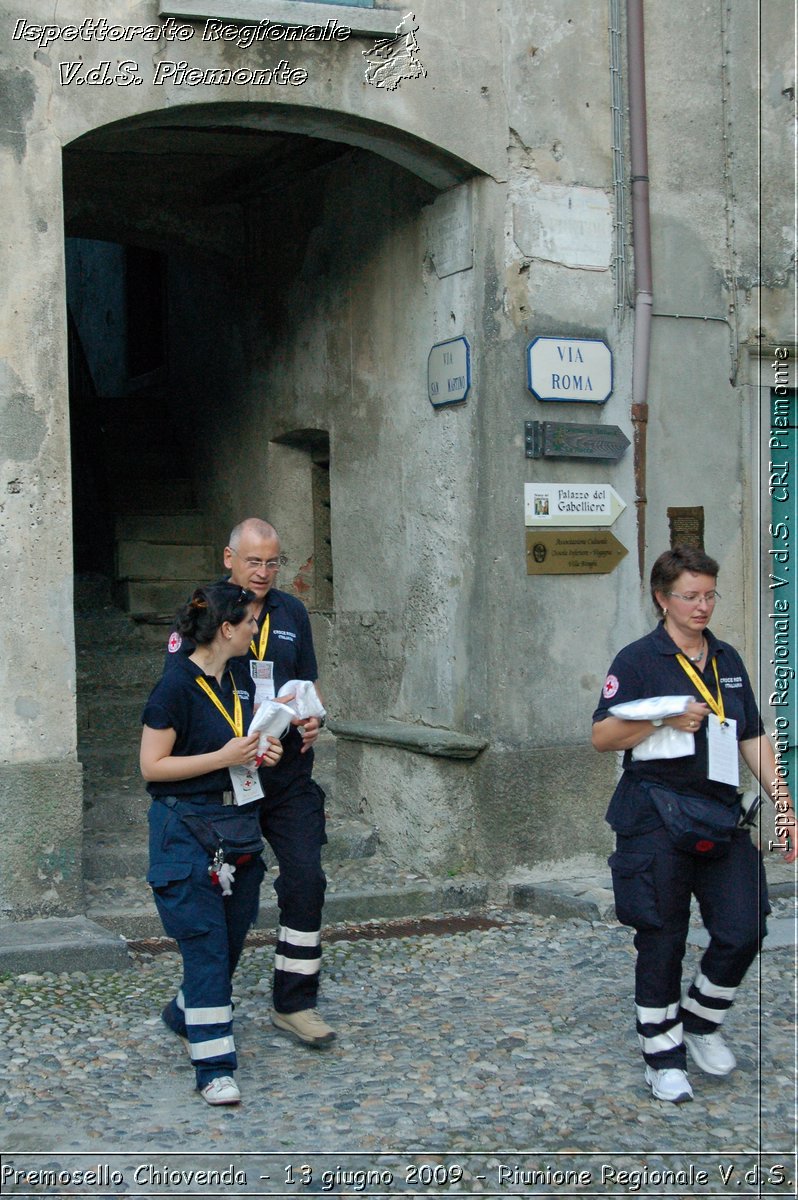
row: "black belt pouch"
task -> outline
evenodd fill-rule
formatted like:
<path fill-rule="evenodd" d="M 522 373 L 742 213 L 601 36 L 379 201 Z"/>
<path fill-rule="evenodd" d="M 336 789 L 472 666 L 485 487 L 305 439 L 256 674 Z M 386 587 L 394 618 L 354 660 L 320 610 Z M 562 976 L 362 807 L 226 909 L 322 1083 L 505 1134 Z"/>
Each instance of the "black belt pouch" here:
<path fill-rule="evenodd" d="M 739 800 L 727 805 L 720 799 L 675 791 L 650 781 L 641 781 L 641 785 L 649 795 L 675 847 L 696 857 L 708 859 L 721 857 L 729 852 L 733 833 L 739 822 L 741 811 Z"/>

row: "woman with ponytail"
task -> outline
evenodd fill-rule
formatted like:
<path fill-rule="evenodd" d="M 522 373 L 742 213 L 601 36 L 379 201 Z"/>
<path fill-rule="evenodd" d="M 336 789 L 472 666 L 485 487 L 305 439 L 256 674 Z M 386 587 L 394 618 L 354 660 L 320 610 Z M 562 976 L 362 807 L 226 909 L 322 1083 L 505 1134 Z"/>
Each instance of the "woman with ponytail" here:
<path fill-rule="evenodd" d="M 149 697 L 142 716 L 141 771 L 153 801 L 150 811 L 150 868 L 147 876 L 166 933 L 177 941 L 183 960 L 183 982 L 161 1015 L 166 1025 L 186 1042 L 195 1069 L 197 1088 L 208 1104 L 238 1104 L 241 1095 L 233 1077 L 237 1064 L 232 1028 L 231 981 L 249 929 L 257 917 L 260 884 L 264 873 L 259 816 L 259 734 L 246 735 L 254 710 L 247 676 L 234 677 L 228 662 L 246 652 L 256 627 L 253 592 L 227 582 L 197 589 L 178 615 L 176 629 L 195 643 L 195 649 L 162 677 Z M 261 765 L 272 766 L 282 757 L 281 742 L 272 738 Z"/>

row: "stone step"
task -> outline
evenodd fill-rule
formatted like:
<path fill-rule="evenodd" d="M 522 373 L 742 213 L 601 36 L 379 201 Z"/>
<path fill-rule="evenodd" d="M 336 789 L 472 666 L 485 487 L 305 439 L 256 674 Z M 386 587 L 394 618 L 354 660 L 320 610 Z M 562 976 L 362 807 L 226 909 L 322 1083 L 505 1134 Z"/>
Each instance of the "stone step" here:
<path fill-rule="evenodd" d="M 378 866 L 370 860 L 325 863 L 328 884 L 323 918 L 326 924 L 425 915 L 481 907 L 489 900 L 487 881 L 473 876 L 451 879 L 431 879 L 401 871 L 393 864 L 385 862 Z M 86 917 L 100 926 L 129 939 L 139 939 L 163 936 L 163 930 L 154 905 L 149 887 L 143 879 L 130 877 L 100 884 L 86 882 Z M 256 928 L 269 930 L 278 924 L 278 912 L 273 890 L 269 885 L 277 873 L 274 867 L 267 874 L 261 892 L 261 906 Z"/>
<path fill-rule="evenodd" d="M 169 511 L 156 513 L 139 512 L 124 514 L 117 517 L 115 524 L 115 536 L 118 541 L 143 541 L 157 543 L 203 543 L 207 542 L 205 523 L 199 510 L 189 512 L 175 513 Z"/>
<path fill-rule="evenodd" d="M 136 702 L 136 708 L 131 710 L 131 719 L 125 724 L 86 726 L 79 739 L 78 757 L 84 768 L 84 780 L 90 784 L 95 783 L 105 791 L 112 791 L 116 782 L 127 786 L 132 775 L 143 786 L 138 770 L 140 737 L 140 715 L 147 696 Z M 314 766 L 313 777 L 323 789 L 329 799 L 334 788 L 335 774 L 335 759 L 320 753 Z"/>
<path fill-rule="evenodd" d="M 134 441 L 130 437 L 124 442 L 116 443 L 112 440 L 107 440 L 104 456 L 104 467 L 109 478 L 117 483 L 121 478 L 134 485 L 145 486 L 149 480 L 166 478 L 174 468 L 174 455 L 171 447 L 165 442 L 153 441 L 153 433 L 151 429 L 146 435 L 148 444 L 144 445 L 142 440 Z"/>
<path fill-rule="evenodd" d="M 87 787 L 91 795 L 107 794 L 112 802 L 116 791 L 123 791 L 134 784 L 143 792 L 145 786 L 139 770 L 139 740 L 136 732 L 133 738 L 127 737 L 124 742 L 118 741 L 116 745 L 111 745 L 100 748 L 95 744 L 89 751 L 86 740 L 81 742 L 81 760 L 84 770 L 84 791 Z"/>
<path fill-rule="evenodd" d="M 119 581 L 116 594 L 121 605 L 134 621 L 150 621 L 160 624 L 169 623 L 186 600 L 187 593 L 192 584 L 202 582 L 212 571 L 191 579 L 138 581 Z"/>
<path fill-rule="evenodd" d="M 134 790 L 144 795 L 145 785 L 139 771 L 139 744 L 137 736 L 135 743 L 126 745 L 122 753 L 112 747 L 101 750 L 94 748 L 90 754 L 82 753 L 78 755 L 84 769 L 84 795 L 93 804 L 106 804 L 112 812 L 115 805 L 120 805 L 120 812 L 127 802 L 127 793 Z M 335 776 L 321 769 L 312 776 L 325 793 L 325 802 L 328 812 L 334 801 L 335 789 Z M 345 814 L 349 817 L 355 815 L 350 810 Z"/>
<path fill-rule="evenodd" d="M 207 544 L 199 543 L 188 544 L 166 543 L 139 540 L 118 542 L 116 548 L 116 566 L 118 581 L 178 581 L 184 581 L 183 594 L 190 592 L 193 585 L 208 579 L 212 575 L 216 559 L 215 551 Z"/>
<path fill-rule="evenodd" d="M 82 706 L 85 698 L 87 708 L 112 696 L 140 696 L 143 703 L 150 691 L 161 675 L 163 656 L 154 647 L 143 652 L 138 648 L 129 649 L 109 641 L 99 654 L 94 649 L 88 653 L 79 649 L 77 657 L 77 676 Z"/>
<path fill-rule="evenodd" d="M 147 816 L 150 800 L 137 769 L 127 777 L 128 782 L 117 782 L 114 787 L 104 789 L 102 784 L 84 783 L 84 796 L 83 815 L 84 835 L 88 837 L 101 834 L 122 837 L 128 835 L 137 835 L 146 842 Z"/>
<path fill-rule="evenodd" d="M 113 883 L 121 879 L 131 878 L 144 879 L 148 868 L 148 853 L 146 813 L 150 807 L 148 801 L 144 808 L 144 820 L 138 829 L 99 831 L 85 835 L 83 849 L 84 876 L 96 885 Z M 362 822 L 345 818 L 335 818 L 328 815 L 327 828 L 328 843 L 322 850 L 323 860 L 341 863 L 351 860 L 373 859 L 379 849 L 379 837 L 377 829 Z M 382 864 L 374 861 L 374 869 L 379 870 Z M 268 857 L 273 858 L 271 850 L 267 850 Z"/>
<path fill-rule="evenodd" d="M 161 513 L 166 512 L 179 513 L 183 512 L 190 513 L 196 511 L 196 501 L 192 481 L 187 478 L 166 477 L 147 481 L 146 486 L 131 486 L 129 481 L 121 479 L 112 480 L 112 500 L 114 511 L 119 514 Z"/>
<path fill-rule="evenodd" d="M 79 619 L 76 623 L 76 637 L 80 636 L 82 620 L 99 612 L 112 605 L 112 581 L 108 576 L 97 573 L 85 573 L 74 575 L 73 587 L 74 597 L 74 607 Z"/>
<path fill-rule="evenodd" d="M 85 766 L 91 755 L 109 741 L 122 737 L 138 739 L 141 713 L 150 688 L 138 694 L 124 692 L 106 696 L 104 700 L 97 699 L 80 705 L 78 711 L 78 756 Z"/>

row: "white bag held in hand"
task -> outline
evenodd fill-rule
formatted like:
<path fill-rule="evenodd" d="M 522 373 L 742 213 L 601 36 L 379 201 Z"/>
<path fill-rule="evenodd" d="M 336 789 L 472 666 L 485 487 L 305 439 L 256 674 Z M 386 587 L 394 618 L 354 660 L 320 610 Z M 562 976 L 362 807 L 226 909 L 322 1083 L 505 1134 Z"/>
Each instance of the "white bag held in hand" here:
<path fill-rule="evenodd" d="M 692 733 L 662 726 L 632 749 L 632 760 L 668 759 L 687 756 L 695 753 L 695 739 Z M 683 714 L 694 700 L 694 696 L 660 696 L 631 701 L 612 706 L 607 710 L 611 715 L 627 720 L 662 720 L 668 717 Z"/>
<path fill-rule="evenodd" d="M 322 718 L 326 715 L 326 711 L 321 702 L 313 682 L 304 680 L 290 680 L 279 689 L 278 697 L 293 696 L 291 706 L 299 717 L 303 719 L 314 717 Z"/>
<path fill-rule="evenodd" d="M 292 721 L 298 715 L 291 705 L 279 703 L 274 700 L 264 700 L 259 706 L 249 725 L 248 734 L 259 733 L 260 737 L 258 750 L 260 755 L 264 755 L 269 748 L 268 737 L 282 738 L 290 726 Z"/>

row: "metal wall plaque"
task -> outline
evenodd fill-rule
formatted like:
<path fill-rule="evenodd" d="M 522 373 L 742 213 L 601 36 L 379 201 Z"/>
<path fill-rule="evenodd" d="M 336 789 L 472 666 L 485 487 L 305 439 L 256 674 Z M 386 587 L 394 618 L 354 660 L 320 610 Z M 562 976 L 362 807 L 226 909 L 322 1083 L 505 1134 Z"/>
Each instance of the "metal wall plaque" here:
<path fill-rule="evenodd" d="M 704 509 L 702 505 L 692 507 L 668 507 L 667 514 L 670 530 L 670 545 L 671 549 L 678 545 L 685 545 L 704 550 Z"/>
<path fill-rule="evenodd" d="M 544 531 L 528 530 L 526 534 L 526 559 L 528 575 L 558 574 L 604 574 L 612 572 L 628 551 L 609 530 Z"/>
<path fill-rule="evenodd" d="M 586 458 L 616 461 L 622 457 L 630 443 L 618 425 L 604 425 L 530 421 L 525 423 L 525 457 L 530 458 Z"/>

